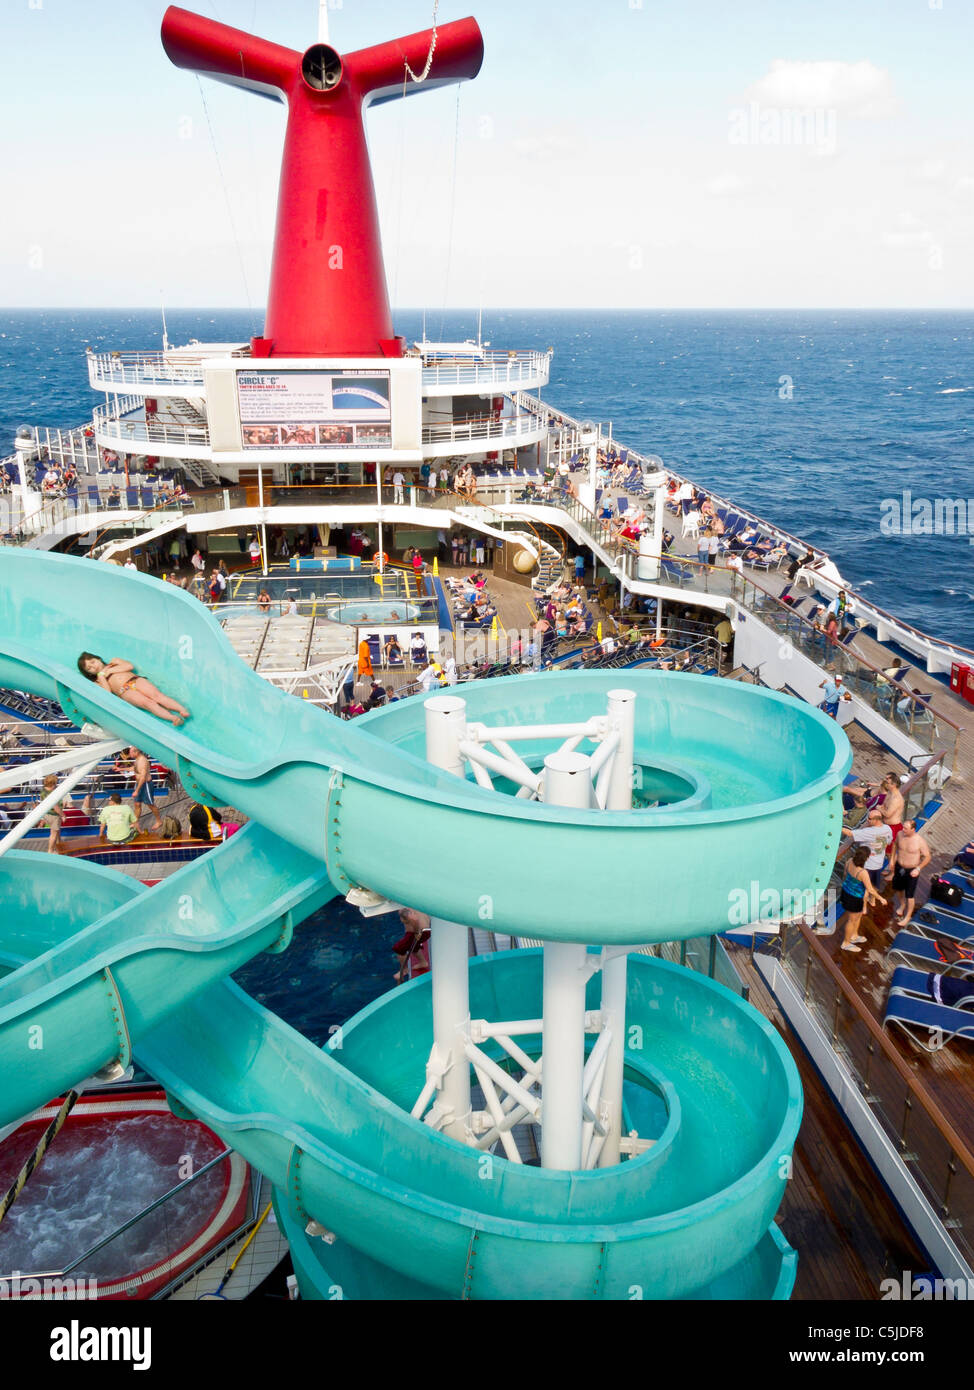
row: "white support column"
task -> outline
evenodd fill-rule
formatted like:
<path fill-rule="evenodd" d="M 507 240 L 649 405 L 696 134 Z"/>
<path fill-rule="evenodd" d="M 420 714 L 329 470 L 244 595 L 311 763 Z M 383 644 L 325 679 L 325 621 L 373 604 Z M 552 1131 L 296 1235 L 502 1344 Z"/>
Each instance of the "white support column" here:
<path fill-rule="evenodd" d="M 612 690 L 608 695 L 609 730 L 619 733 L 619 743 L 612 760 L 612 770 L 607 792 L 605 810 L 610 811 L 631 810 L 634 779 L 634 753 L 635 693 L 627 690 Z"/>
<path fill-rule="evenodd" d="M 620 955 L 609 958 L 603 952 L 601 1009 L 603 1027 L 611 1032 L 602 1087 L 602 1099 L 608 1118 L 607 1135 L 599 1154 L 599 1167 L 619 1163 L 625 1047 L 625 1018 L 627 987 L 627 956 Z M 624 689 L 609 692 L 609 726 L 620 733 L 620 743 L 614 758 L 606 802 L 606 811 L 632 810 L 634 749 L 635 693 Z"/>
<path fill-rule="evenodd" d="M 585 944 L 549 943 L 544 946 L 543 983 L 543 1054 L 542 1121 L 541 1151 L 542 1167 L 569 1170 L 580 1169 L 584 1095 L 583 1091 L 585 1028 L 585 992 L 588 975 Z M 546 803 L 582 809 L 591 807 L 592 791 L 589 758 L 577 753 L 555 753 L 545 759 L 544 795 Z"/>
<path fill-rule="evenodd" d="M 601 1096 L 607 1122 L 607 1134 L 599 1154 L 598 1164 L 602 1167 L 614 1165 L 620 1161 L 620 1144 L 622 1128 L 622 1105 L 624 1076 L 625 1022 L 627 991 L 627 956 L 623 955 L 608 959 L 603 953 L 601 1007 L 603 1028 L 608 1029 L 611 1035 L 603 1078 Z"/>
<path fill-rule="evenodd" d="M 263 472 L 262 466 L 258 464 L 258 501 L 262 519 L 259 526 L 260 534 L 260 545 L 262 574 L 265 579 L 268 575 L 267 540 L 266 523 L 264 519 L 264 495 Z"/>
<path fill-rule="evenodd" d="M 470 1065 L 464 1049 L 469 1033 L 470 1021 L 467 928 L 435 917 L 431 919 L 431 961 L 434 1052 L 444 1068 L 441 1085 L 434 1107 L 439 1128 L 445 1133 L 464 1142 L 470 1142 L 471 1093 L 470 1084 Z M 466 734 L 466 701 L 455 696 L 436 696 L 425 702 L 427 757 L 430 763 L 458 777 L 464 777 L 464 762 L 458 747 Z"/>

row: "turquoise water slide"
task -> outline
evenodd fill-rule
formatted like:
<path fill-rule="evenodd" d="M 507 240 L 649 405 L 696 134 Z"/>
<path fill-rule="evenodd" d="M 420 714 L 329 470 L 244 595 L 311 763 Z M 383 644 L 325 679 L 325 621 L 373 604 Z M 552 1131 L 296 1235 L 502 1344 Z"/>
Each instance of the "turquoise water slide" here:
<path fill-rule="evenodd" d="M 322 865 L 257 825 L 249 825 L 220 848 L 192 862 L 144 896 L 138 883 L 105 868 L 35 852 L 10 853 L 0 859 L 0 901 L 3 905 L 3 949 L 13 958 L 31 962 L 0 982 L 0 1125 L 14 1120 L 117 1058 L 127 1066 L 134 1041 L 202 990 L 237 969 L 259 951 L 284 949 L 295 924 L 335 895 Z"/>
<path fill-rule="evenodd" d="M 518 1165 L 441 1135 L 408 1114 L 423 1083 L 433 1026 L 428 978 L 378 1000 L 342 1030 L 339 1046 L 320 1051 L 221 978 L 257 951 L 284 945 L 292 922 L 335 893 L 362 885 L 466 926 L 489 922 L 496 931 L 631 945 L 711 933 L 729 925 L 729 896 L 820 894 L 827 882 L 841 823 L 841 783 L 852 757 L 838 726 L 795 700 L 729 682 L 654 672 L 625 672 L 636 695 L 636 767 L 645 810 L 605 814 L 530 803 L 441 773 L 424 761 L 424 701 L 404 701 L 348 725 L 275 689 L 236 658 L 217 623 L 193 598 L 155 581 L 93 563 L 0 548 L 0 684 L 53 696 L 78 723 L 88 719 L 177 767 L 188 790 L 244 811 L 258 823 L 146 895 L 108 871 L 33 855 L 7 856 L 0 892 L 19 907 L 0 931 L 2 960 L 24 963 L 0 982 L 0 1060 L 4 1067 L 2 1114 L 14 1117 L 130 1047 L 169 1092 L 272 1178 L 309 1285 L 416 1290 L 442 1297 L 714 1297 L 746 1292 L 786 1297 L 794 1265 L 772 1227 L 802 1109 L 797 1071 L 774 1029 L 736 996 L 700 976 L 642 955 L 630 957 L 626 1066 L 627 1123 L 652 1145 L 620 1166 L 569 1173 Z M 618 673 L 578 673 L 475 683 L 461 689 L 472 721 L 554 725 L 602 714 Z M 513 951 L 470 965 L 472 1017 L 534 1019 L 541 1013 L 541 954 Z M 194 712 L 178 731 L 99 690 L 76 671 L 81 648 L 126 659 Z M 28 1052 L 23 1078 L 5 1081 L 36 1022 L 57 1045 Z M 301 1236 L 310 1217 L 336 1234 L 323 1256 Z M 538 768 L 549 745 L 540 736 L 518 748 Z M 541 1039 L 521 1039 L 537 1055 Z"/>
<path fill-rule="evenodd" d="M 423 700 L 417 696 L 348 724 L 275 688 L 239 660 L 212 614 L 180 590 L 110 565 L 0 547 L 0 685 L 55 697 L 76 722 L 92 721 L 176 767 L 188 791 L 240 809 L 325 865 L 337 891 L 361 885 L 450 921 L 482 926 L 487 905 L 493 930 L 557 940 L 642 944 L 709 933 L 729 925 L 728 887 L 778 895 L 825 892 L 841 831 L 841 783 L 852 761 L 847 741 L 833 722 L 793 698 L 711 678 L 652 671 L 626 671 L 624 684 L 636 692 L 636 763 L 649 786 L 662 788 L 664 805 L 640 813 L 576 811 L 514 799 L 443 773 L 426 762 Z M 603 713 L 619 672 L 570 672 L 464 685 L 469 718 L 491 725 L 510 721 L 512 703 L 524 725 L 576 722 Z M 83 647 L 107 659 L 121 656 L 194 712 L 180 731 L 112 696 L 80 675 L 76 661 Z M 519 746 L 526 761 L 540 764 L 541 742 Z M 433 863 L 458 865 L 458 872 L 432 872 Z"/>
<path fill-rule="evenodd" d="M 633 1298 L 700 1297 L 723 1280 L 729 1297 L 768 1255 L 769 1227 L 780 1200 L 801 1112 L 800 1088 L 786 1049 L 774 1029 L 741 999 L 703 977 L 645 956 L 632 957 L 626 1027 L 641 1035 L 626 1057 L 628 1117 L 653 1144 L 646 1153 L 614 1168 L 574 1174 L 517 1166 L 438 1134 L 407 1114 L 423 1072 L 432 1024 L 428 981 L 418 980 L 369 1006 L 321 1051 L 226 980 L 210 985 L 139 1036 L 135 1057 L 178 1101 L 272 1179 L 304 1261 L 303 1226 L 313 1217 L 339 1238 L 323 1251 L 351 1297 L 358 1277 L 370 1289 L 452 1298 Z M 4 902 L 18 905 L 0 927 L 0 964 L 31 961 L 0 981 L 0 998 L 37 999 L 37 1019 L 45 1016 L 43 976 L 57 978 L 49 963 L 95 954 L 104 926 L 76 929 L 90 912 L 106 911 L 104 922 L 155 915 L 157 893 L 98 866 L 26 853 L 7 857 L 2 889 Z M 471 1005 L 474 1016 L 533 1016 L 540 994 L 541 952 L 519 951 L 471 962 Z M 52 1083 L 112 1054 L 92 1042 L 83 1062 L 52 1029 L 41 1051 L 24 1053 L 37 1095 L 57 1089 Z M 265 845 L 242 833 L 210 860 L 239 847 L 236 870 L 252 855 L 256 875 Z M 794 1265 L 782 1261 L 780 1245 L 762 1288 L 789 1289 Z M 120 993 L 137 997 L 144 982 L 115 968 Z M 212 969 L 200 955 L 190 955 L 203 985 Z M 159 968 L 151 990 L 165 994 L 166 968 Z M 186 934 L 207 934 L 208 924 L 200 919 Z M 8 1110 L 9 1073 L 4 1070 L 4 1110 Z"/>

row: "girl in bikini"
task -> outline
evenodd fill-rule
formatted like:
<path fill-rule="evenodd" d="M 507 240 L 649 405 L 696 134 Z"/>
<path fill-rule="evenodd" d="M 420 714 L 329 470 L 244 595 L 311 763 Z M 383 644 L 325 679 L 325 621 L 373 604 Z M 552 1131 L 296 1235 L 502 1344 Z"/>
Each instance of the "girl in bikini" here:
<path fill-rule="evenodd" d="M 131 662 L 120 659 L 112 659 L 106 663 L 96 655 L 85 652 L 78 658 L 78 668 L 86 677 L 135 707 L 142 709 L 178 727 L 190 716 L 190 712 L 178 702 L 160 692 L 152 683 L 136 673 Z"/>

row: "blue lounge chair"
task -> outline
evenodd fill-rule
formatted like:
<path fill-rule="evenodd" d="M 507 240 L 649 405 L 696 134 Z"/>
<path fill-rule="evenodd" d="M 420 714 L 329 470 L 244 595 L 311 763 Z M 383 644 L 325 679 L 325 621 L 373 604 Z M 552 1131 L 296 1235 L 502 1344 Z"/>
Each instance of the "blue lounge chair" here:
<path fill-rule="evenodd" d="M 898 932 L 887 953 L 889 960 L 899 959 L 918 962 L 937 970 L 945 970 L 946 963 L 938 952 L 935 942 L 930 938 L 914 934 L 906 930 Z M 974 974 L 974 961 L 970 962 L 957 962 L 950 967 L 952 973 L 962 978 Z"/>
<path fill-rule="evenodd" d="M 930 1053 L 939 1051 L 956 1038 L 974 1038 L 974 1014 L 964 1009 L 940 1005 L 928 998 L 921 998 L 905 993 L 898 993 L 889 997 L 883 1022 L 884 1027 L 894 1023 L 903 1029 L 914 1043 Z"/>
<path fill-rule="evenodd" d="M 98 487 L 95 485 L 88 485 L 87 490 L 87 494 L 89 509 L 94 510 L 99 510 L 102 506 Z"/>
<path fill-rule="evenodd" d="M 922 970 L 917 970 L 905 965 L 900 965 L 895 968 L 888 995 L 901 994 L 917 995 L 921 998 L 928 998 L 927 983 L 930 972 Z M 974 981 L 969 986 L 971 993 L 971 1002 L 974 1003 Z M 967 1003 L 966 998 L 961 1003 Z"/>
<path fill-rule="evenodd" d="M 956 907 L 943 903 L 930 897 L 919 914 L 922 920 L 925 914 L 929 913 L 942 921 L 946 918 L 951 929 L 959 929 L 958 924 L 963 922 L 966 933 L 974 934 L 974 901 L 965 897 Z"/>
<path fill-rule="evenodd" d="M 132 510 L 139 510 L 138 488 L 134 486 L 128 486 L 125 490 L 125 500 L 127 509 Z"/>
<path fill-rule="evenodd" d="M 965 945 L 974 945 L 974 921 L 967 922 L 962 919 L 939 914 L 929 903 L 917 911 L 911 923 L 926 935 L 939 935 Z M 939 909 L 943 904 L 935 904 Z"/>
<path fill-rule="evenodd" d="M 142 507 L 146 510 L 152 510 L 155 504 L 153 491 L 151 487 L 142 486 L 140 490 L 141 500 Z"/>

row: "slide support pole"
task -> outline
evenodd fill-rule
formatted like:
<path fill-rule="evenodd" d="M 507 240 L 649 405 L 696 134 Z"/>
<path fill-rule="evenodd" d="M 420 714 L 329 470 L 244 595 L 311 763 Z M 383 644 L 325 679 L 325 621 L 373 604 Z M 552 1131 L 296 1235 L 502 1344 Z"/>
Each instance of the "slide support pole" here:
<path fill-rule="evenodd" d="M 434 1053 L 443 1069 L 442 1080 L 431 1117 L 441 1131 L 464 1142 L 471 1142 L 471 1104 L 470 1065 L 464 1049 L 469 1037 L 470 1012 L 469 995 L 467 929 L 455 923 L 432 917 L 431 922 L 431 958 Z M 466 735 L 466 701 L 454 696 L 438 696 L 425 701 L 427 757 L 434 766 L 460 777 L 464 777 L 464 763 L 459 747 Z"/>
<path fill-rule="evenodd" d="M 585 1031 L 585 994 L 588 975 L 585 944 L 551 942 L 544 945 L 543 972 L 543 1058 L 541 1158 L 543 1168 L 578 1170 L 582 1165 L 583 1086 Z M 554 753 L 545 758 L 544 797 L 546 803 L 588 810 L 592 804 L 590 760 L 580 753 Z"/>

